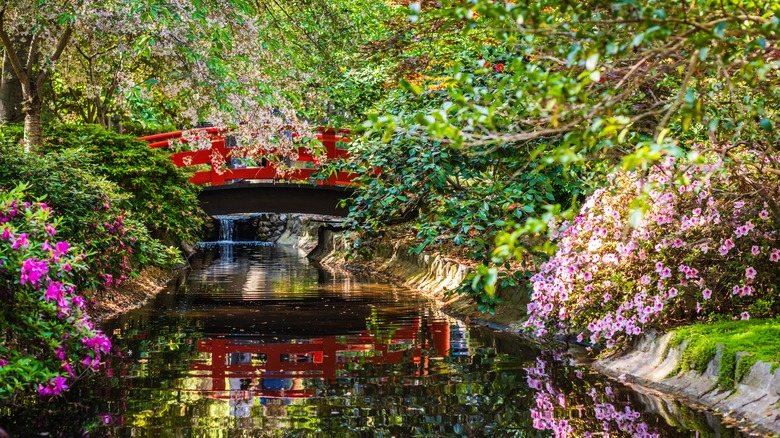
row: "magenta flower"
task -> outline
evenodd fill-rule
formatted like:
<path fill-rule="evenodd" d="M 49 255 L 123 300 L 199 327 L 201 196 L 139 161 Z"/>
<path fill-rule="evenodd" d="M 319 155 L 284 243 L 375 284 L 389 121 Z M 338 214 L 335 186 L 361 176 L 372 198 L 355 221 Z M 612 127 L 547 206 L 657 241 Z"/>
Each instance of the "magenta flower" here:
<path fill-rule="evenodd" d="M 56 231 L 54 227 L 50 224 L 46 224 L 45 227 L 45 231 L 52 236 L 56 235 Z"/>
<path fill-rule="evenodd" d="M 64 241 L 60 241 L 62 242 L 57 242 L 55 245 L 55 249 L 58 255 L 64 255 L 68 252 L 69 248 L 69 244 Z"/>
<path fill-rule="evenodd" d="M 21 270 L 20 283 L 23 285 L 29 282 L 30 284 L 35 285 L 38 283 L 41 277 L 48 273 L 48 266 L 47 262 L 39 261 L 33 258 L 28 258 L 23 263 Z"/>
<path fill-rule="evenodd" d="M 80 296 L 74 296 L 72 299 L 72 304 L 76 306 L 78 308 L 82 310 L 86 309 L 85 308 L 85 300 Z"/>
<path fill-rule="evenodd" d="M 8 227 L 4 227 L 2 234 L 2 239 L 4 240 L 8 240 L 14 237 L 11 231 Z"/>
<path fill-rule="evenodd" d="M 21 233 L 18 238 L 14 239 L 12 246 L 13 249 L 17 250 L 20 248 L 26 248 L 28 247 L 30 243 L 28 239 L 28 234 L 26 233 Z"/>
<path fill-rule="evenodd" d="M 90 348 L 97 352 L 107 352 L 110 350 L 111 344 L 110 340 L 106 336 L 101 333 L 99 333 L 91 338 L 83 338 L 82 343 L 89 348 Z"/>
<path fill-rule="evenodd" d="M 43 396 L 55 396 L 61 393 L 70 387 L 66 384 L 67 380 L 64 376 L 58 376 L 53 378 L 48 382 L 47 387 L 39 384 L 38 389 L 39 394 Z"/>

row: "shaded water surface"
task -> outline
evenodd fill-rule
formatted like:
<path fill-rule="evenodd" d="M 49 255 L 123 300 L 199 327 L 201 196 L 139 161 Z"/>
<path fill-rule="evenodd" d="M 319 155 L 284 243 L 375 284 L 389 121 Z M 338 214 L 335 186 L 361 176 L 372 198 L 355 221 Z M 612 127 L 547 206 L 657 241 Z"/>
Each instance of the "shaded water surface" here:
<path fill-rule="evenodd" d="M 539 351 L 515 337 L 467 325 L 440 312 L 412 292 L 367 278 L 318 269 L 292 251 L 273 246 L 221 246 L 193 259 L 191 272 L 145 307 L 103 324 L 120 353 L 107 363 L 108 374 L 78 383 L 66 396 L 47 403 L 0 410 L 0 425 L 16 436 L 235 437 L 274 436 L 602 436 L 724 436 L 747 436 L 723 426 L 717 417 L 696 412 L 667 399 L 632 391 L 552 353 Z"/>

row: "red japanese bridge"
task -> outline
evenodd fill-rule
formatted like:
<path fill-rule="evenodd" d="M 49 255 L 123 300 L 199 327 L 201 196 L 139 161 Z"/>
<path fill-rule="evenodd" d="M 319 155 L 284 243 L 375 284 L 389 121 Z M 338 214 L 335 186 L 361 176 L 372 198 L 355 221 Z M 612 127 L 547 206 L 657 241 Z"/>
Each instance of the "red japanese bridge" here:
<path fill-rule="evenodd" d="M 297 166 L 282 174 L 273 166 L 230 168 L 224 169 L 222 160 L 230 157 L 232 148 L 226 142 L 227 129 L 214 127 L 164 133 L 141 137 L 152 148 L 168 147 L 174 142 L 187 143 L 185 132 L 190 135 L 207 138 L 211 144 L 210 148 L 192 151 L 175 152 L 171 160 L 179 167 L 208 165 L 210 169 L 195 172 L 190 182 L 204 186 L 199 196 L 200 203 L 205 212 L 211 215 L 220 215 L 263 212 L 319 214 L 338 216 L 346 216 L 347 210 L 338 206 L 340 201 L 352 195 L 356 174 L 344 172 L 335 173 L 324 180 L 312 181 L 311 177 L 318 169 L 319 164 L 313 155 L 302 148 L 298 149 Z M 316 135 L 325 148 L 327 160 L 348 157 L 348 152 L 338 146 L 347 142 L 346 131 L 337 131 L 333 129 L 321 129 Z"/>

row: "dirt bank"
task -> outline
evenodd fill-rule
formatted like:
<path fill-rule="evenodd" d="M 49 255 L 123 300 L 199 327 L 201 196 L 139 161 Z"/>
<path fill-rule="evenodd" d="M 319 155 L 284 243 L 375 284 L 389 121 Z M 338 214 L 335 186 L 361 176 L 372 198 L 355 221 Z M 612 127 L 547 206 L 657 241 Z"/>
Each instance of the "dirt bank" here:
<path fill-rule="evenodd" d="M 175 278 L 184 268 L 184 264 L 177 269 L 167 270 L 155 267 L 147 268 L 140 272 L 138 276 L 130 279 L 118 286 L 96 296 L 90 312 L 94 320 L 99 322 L 142 306 L 164 288 L 171 279 Z"/>

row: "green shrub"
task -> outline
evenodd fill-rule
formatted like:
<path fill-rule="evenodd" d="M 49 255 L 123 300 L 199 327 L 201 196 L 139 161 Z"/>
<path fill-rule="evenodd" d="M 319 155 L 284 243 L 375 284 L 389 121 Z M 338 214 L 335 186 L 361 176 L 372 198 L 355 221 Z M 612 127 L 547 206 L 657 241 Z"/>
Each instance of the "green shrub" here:
<path fill-rule="evenodd" d="M 78 151 L 73 153 L 94 166 L 94 171 L 120 186 L 128 195 L 128 205 L 136 219 L 144 223 L 153 236 L 171 246 L 185 240 L 193 240 L 203 226 L 204 215 L 199 208 L 197 199 L 198 187 L 188 183 L 188 175 L 184 170 L 180 170 L 170 161 L 168 153 L 162 149 L 150 149 L 146 143 L 130 136 L 117 134 L 96 125 L 53 125 L 46 128 L 44 134 L 45 139 L 44 152 L 61 154 L 73 148 Z M 9 141 L 22 138 L 21 128 L 4 128 L 4 137 Z"/>
<path fill-rule="evenodd" d="M 0 132 L 0 189 L 9 189 L 21 183 L 29 184 L 27 191 L 33 197 L 45 199 L 46 203 L 57 211 L 62 212 L 58 237 L 82 245 L 86 252 L 84 261 L 89 267 L 89 271 L 79 271 L 73 280 L 77 286 L 98 289 L 120 283 L 136 269 L 149 264 L 168 265 L 178 258 L 176 251 L 169 250 L 157 240 L 151 237 L 145 225 L 135 217 L 129 195 L 114 183 L 95 173 L 92 164 L 84 154 L 72 149 L 40 156 L 24 153 L 16 139 L 14 129 L 3 128 Z"/>

